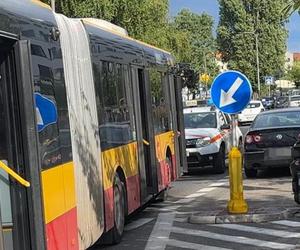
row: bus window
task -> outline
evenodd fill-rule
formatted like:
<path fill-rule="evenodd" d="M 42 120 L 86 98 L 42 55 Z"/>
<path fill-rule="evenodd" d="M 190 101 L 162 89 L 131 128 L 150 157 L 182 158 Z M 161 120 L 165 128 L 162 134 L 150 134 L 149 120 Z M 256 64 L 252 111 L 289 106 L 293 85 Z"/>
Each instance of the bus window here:
<path fill-rule="evenodd" d="M 127 144 L 133 140 L 133 134 L 134 126 L 132 126 L 132 118 L 131 120 L 128 104 L 128 92 L 125 87 L 125 81 L 129 77 L 124 75 L 129 73 L 125 71 L 123 65 L 105 61 L 101 61 L 100 82 L 95 84 L 101 86 L 96 86 L 97 95 L 97 99 L 99 99 L 98 110 L 99 130 L 100 134 L 101 148 L 103 150 Z"/>
<path fill-rule="evenodd" d="M 164 82 L 162 73 L 154 69 L 150 69 L 149 73 L 150 75 L 151 94 L 152 98 L 152 106 L 153 118 L 155 134 L 157 134 L 168 131 L 170 126 L 168 106 L 166 89 L 163 85 Z"/>

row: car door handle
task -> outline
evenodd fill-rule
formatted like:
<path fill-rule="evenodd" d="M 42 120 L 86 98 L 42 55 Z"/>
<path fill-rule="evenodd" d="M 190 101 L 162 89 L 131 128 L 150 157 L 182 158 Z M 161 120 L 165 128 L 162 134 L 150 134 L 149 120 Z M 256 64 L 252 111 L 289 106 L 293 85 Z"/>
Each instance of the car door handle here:
<path fill-rule="evenodd" d="M 15 172 L 9 167 L 1 161 L 0 162 L 0 168 L 1 168 L 8 174 L 12 177 L 22 185 L 26 187 L 30 187 L 30 183 L 24 179 L 19 175 Z"/>

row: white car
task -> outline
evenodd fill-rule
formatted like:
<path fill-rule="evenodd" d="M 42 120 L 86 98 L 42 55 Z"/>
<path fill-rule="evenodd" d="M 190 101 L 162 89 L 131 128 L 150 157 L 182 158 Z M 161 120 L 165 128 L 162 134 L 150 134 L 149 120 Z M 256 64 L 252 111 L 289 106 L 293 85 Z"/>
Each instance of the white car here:
<path fill-rule="evenodd" d="M 222 173 L 226 170 L 225 159 L 232 146 L 232 133 L 230 116 L 224 114 L 220 111 L 210 107 L 194 107 L 184 109 L 185 137 L 186 135 L 186 151 L 189 170 L 194 167 L 199 167 L 211 165 L 212 163 L 215 173 Z M 236 137 L 236 145 L 242 145 L 242 134 L 239 128 L 237 128 Z"/>
<path fill-rule="evenodd" d="M 238 123 L 240 124 L 245 123 L 249 123 L 253 122 L 257 115 L 261 112 L 265 110 L 265 109 L 261 101 L 250 101 L 250 102 L 246 108 L 239 114 L 238 115 Z"/>
<path fill-rule="evenodd" d="M 300 95 L 293 95 L 295 96 L 290 96 L 289 99 L 289 107 L 300 107 Z"/>

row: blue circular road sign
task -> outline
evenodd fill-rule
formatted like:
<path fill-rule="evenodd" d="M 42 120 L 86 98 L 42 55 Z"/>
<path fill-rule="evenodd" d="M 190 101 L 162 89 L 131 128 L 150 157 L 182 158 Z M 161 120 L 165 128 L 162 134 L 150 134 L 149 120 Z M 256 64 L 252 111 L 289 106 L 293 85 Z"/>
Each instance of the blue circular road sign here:
<path fill-rule="evenodd" d="M 231 114 L 235 114 L 241 112 L 247 106 L 251 99 L 252 95 L 252 88 L 249 79 L 243 74 L 237 71 L 230 70 L 220 74 L 216 77 L 212 84 L 211 91 L 211 97 L 213 102 L 218 109 L 225 113 Z"/>

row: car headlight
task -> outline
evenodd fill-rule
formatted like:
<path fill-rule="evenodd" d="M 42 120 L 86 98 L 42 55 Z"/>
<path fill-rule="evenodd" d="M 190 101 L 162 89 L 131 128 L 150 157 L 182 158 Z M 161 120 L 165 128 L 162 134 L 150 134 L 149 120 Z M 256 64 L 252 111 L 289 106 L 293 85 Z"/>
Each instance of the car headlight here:
<path fill-rule="evenodd" d="M 205 137 L 203 138 L 197 139 L 196 143 L 196 147 L 203 147 L 210 144 L 211 138 L 209 137 Z"/>

